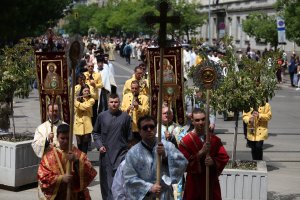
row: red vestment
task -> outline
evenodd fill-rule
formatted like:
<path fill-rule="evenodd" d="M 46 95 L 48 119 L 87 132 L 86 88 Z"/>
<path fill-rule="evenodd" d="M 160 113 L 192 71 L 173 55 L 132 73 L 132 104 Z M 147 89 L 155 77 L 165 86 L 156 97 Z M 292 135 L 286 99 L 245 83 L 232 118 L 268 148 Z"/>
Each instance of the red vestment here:
<path fill-rule="evenodd" d="M 200 159 L 196 156 L 203 146 L 205 141 L 203 143 L 199 136 L 194 132 L 192 131 L 184 137 L 181 141 L 179 145 L 179 149 L 184 155 L 189 162 L 188 166 L 186 170 L 187 174 L 184 195 L 183 200 L 205 200 L 206 188 L 206 175 L 205 156 Z M 214 135 L 210 135 L 210 142 L 211 146 L 210 151 L 210 155 L 214 162 L 214 165 L 210 167 L 209 173 L 210 175 L 209 185 L 210 197 L 211 200 L 221 200 L 221 192 L 218 177 L 221 173 L 228 161 L 229 157 L 225 149 L 222 144 L 221 139 Z"/>
<path fill-rule="evenodd" d="M 49 199 L 54 200 L 62 199 L 66 199 L 67 189 L 67 184 L 62 181 L 62 177 L 66 172 L 66 165 L 67 161 L 66 157 L 66 153 L 59 149 L 54 147 L 43 156 L 40 164 L 38 170 L 38 180 L 42 191 L 47 200 Z M 73 165 L 72 169 L 72 173 L 73 177 L 71 185 L 72 200 L 77 200 L 82 199 L 87 200 L 91 199 L 87 187 L 93 180 L 97 173 L 90 162 L 85 154 L 75 147 L 73 147 L 72 151 L 78 160 Z"/>

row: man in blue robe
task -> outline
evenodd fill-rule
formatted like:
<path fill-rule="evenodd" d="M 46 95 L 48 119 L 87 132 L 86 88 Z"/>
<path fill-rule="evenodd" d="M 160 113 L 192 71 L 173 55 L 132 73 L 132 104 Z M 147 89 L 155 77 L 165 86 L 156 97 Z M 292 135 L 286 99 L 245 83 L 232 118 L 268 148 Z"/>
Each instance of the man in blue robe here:
<path fill-rule="evenodd" d="M 156 195 L 160 195 L 160 200 L 170 200 L 174 199 L 172 185 L 177 183 L 180 179 L 185 171 L 187 165 L 187 161 L 185 158 L 172 143 L 163 140 L 159 143 L 157 142 L 156 133 L 156 122 L 154 118 L 150 116 L 143 116 L 138 121 L 138 127 L 142 140 L 130 149 L 127 153 L 123 172 L 125 183 L 125 187 L 127 198 L 130 199 L 142 200 L 155 199 Z M 162 157 L 161 170 L 161 179 L 160 184 L 156 183 L 156 171 L 157 153 Z"/>

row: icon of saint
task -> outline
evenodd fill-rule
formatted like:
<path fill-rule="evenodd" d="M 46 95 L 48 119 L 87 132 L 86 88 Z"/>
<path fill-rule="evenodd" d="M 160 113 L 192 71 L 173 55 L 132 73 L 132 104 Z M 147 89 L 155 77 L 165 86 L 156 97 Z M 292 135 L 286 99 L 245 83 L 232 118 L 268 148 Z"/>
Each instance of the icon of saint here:
<path fill-rule="evenodd" d="M 52 63 L 49 63 L 47 66 L 47 71 L 48 71 L 44 81 L 44 89 L 59 89 L 61 86 L 61 76 L 59 76 L 56 72 L 57 68 L 56 64 Z"/>
<path fill-rule="evenodd" d="M 174 68 L 173 65 L 171 65 L 170 61 L 168 59 L 164 58 L 163 61 L 163 83 L 174 84 L 176 83 L 175 78 Z M 159 69 L 157 72 L 157 83 L 159 83 L 160 75 Z"/>

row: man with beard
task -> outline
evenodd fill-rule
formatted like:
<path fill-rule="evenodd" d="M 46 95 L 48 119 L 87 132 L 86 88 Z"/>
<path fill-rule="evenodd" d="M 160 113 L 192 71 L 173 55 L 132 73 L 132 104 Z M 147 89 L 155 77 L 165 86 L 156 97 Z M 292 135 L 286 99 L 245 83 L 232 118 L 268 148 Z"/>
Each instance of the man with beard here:
<path fill-rule="evenodd" d="M 60 124 L 64 123 L 60 120 L 59 115 L 60 117 L 59 112 L 58 105 L 56 104 L 49 104 L 47 108 L 47 113 L 48 119 L 42 124 L 37 127 L 32 144 L 31 144 L 34 151 L 36 155 L 37 155 L 40 159 L 43 155 L 51 145 L 55 145 L 58 146 L 59 144 L 57 140 L 56 133 L 57 128 Z"/>

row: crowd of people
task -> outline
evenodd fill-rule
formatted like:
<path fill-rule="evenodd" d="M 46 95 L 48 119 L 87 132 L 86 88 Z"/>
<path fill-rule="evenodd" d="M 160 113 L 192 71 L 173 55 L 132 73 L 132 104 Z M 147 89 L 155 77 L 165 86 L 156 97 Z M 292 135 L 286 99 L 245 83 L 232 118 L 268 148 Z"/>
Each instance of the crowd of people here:
<path fill-rule="evenodd" d="M 187 122 L 184 127 L 174 121 L 173 109 L 165 104 L 162 109 L 162 124 L 161 128 L 162 142 L 157 142 L 157 121 L 150 115 L 149 91 L 150 91 L 146 65 L 146 52 L 148 47 L 154 47 L 158 45 L 151 40 L 140 39 L 130 40 L 124 40 L 116 38 L 94 38 L 82 37 L 85 45 L 84 55 L 76 68 L 77 85 L 75 87 L 73 141 L 69 141 L 66 133 L 69 129 L 68 125 L 61 120 L 57 104 L 49 104 L 47 112 L 48 120 L 37 128 L 32 146 L 38 157 L 43 158 L 38 172 L 39 184 L 39 195 L 48 199 L 58 199 L 65 195 L 66 184 L 72 183 L 72 189 L 77 199 L 89 199 L 87 187 L 96 174 L 91 164 L 86 157 L 91 141 L 93 141 L 99 153 L 100 166 L 99 167 L 101 192 L 103 200 L 112 200 L 153 199 L 158 195 L 163 199 L 191 199 L 205 199 L 206 187 L 206 166 L 210 169 L 210 175 L 209 195 L 216 200 L 221 199 L 221 192 L 218 178 L 228 161 L 229 157 L 220 139 L 214 134 L 216 113 L 211 107 L 208 116 L 205 112 L 206 103 L 201 90 L 195 90 L 194 95 L 185 97 Z M 271 117 L 271 106 L 267 103 L 242 114 L 246 129 L 246 135 L 254 160 L 263 160 L 262 151 L 263 142 L 267 137 L 267 125 Z M 127 65 L 131 64 L 131 58 L 135 58 L 141 62 L 135 67 L 132 76 L 125 82 L 121 98 L 117 93 L 117 85 L 115 79 L 114 67 L 111 61 L 115 60 L 115 53 L 126 59 Z M 195 49 L 187 47 L 183 49 L 184 76 L 187 80 L 186 72 L 192 67 L 200 63 L 202 59 Z M 207 49 L 208 59 L 221 65 L 223 53 L 221 44 L 217 50 Z M 238 57 L 245 55 L 250 58 L 259 60 L 260 52 L 255 53 L 250 49 L 244 54 L 240 51 L 236 52 Z M 158 158 L 162 161 L 160 182 L 156 182 L 156 165 Z M 66 169 L 65 164 L 69 160 L 73 165 L 72 175 L 66 175 Z M 209 121 L 210 143 L 207 142 L 205 132 L 205 120 Z M 68 142 L 74 143 L 74 147 L 69 153 L 65 147 Z M 86 174 L 82 174 L 81 167 L 86 168 Z M 48 165 L 53 162 L 53 166 Z"/>
<path fill-rule="evenodd" d="M 213 171 L 212 176 L 217 177 L 224 167 L 229 158 L 220 142 L 208 155 L 209 148 L 205 141 L 197 138 L 204 136 L 205 113 L 202 109 L 197 110 L 189 109 L 189 116 L 191 127 L 188 131 L 173 121 L 174 117 L 172 108 L 164 106 L 162 110 L 162 142 L 157 142 L 157 121 L 149 115 L 149 83 L 147 78 L 146 59 L 146 49 L 150 46 L 158 46 L 150 40 L 122 40 L 114 39 L 104 40 L 83 38 L 85 46 L 84 55 L 76 68 L 77 83 L 75 87 L 73 141 L 69 140 L 68 134 L 70 127 L 60 119 L 59 107 L 56 103 L 48 105 L 47 110 L 48 119 L 37 128 L 32 146 L 37 156 L 42 159 L 38 170 L 39 190 L 39 197 L 47 199 L 65 199 L 67 184 L 71 184 L 72 198 L 77 199 L 90 199 L 87 187 L 96 175 L 96 172 L 86 157 L 92 138 L 98 150 L 100 163 L 99 169 L 101 194 L 103 200 L 122 199 L 153 199 L 158 195 L 163 199 L 183 199 L 183 192 L 186 199 L 204 198 L 205 194 L 204 190 L 196 196 L 191 189 L 184 191 L 185 182 L 190 185 L 201 183 L 205 189 L 205 166 L 209 166 Z M 130 64 L 130 58 L 136 58 L 142 63 L 135 67 L 133 75 L 125 83 L 121 99 L 117 94 L 117 86 L 114 76 L 113 62 L 115 51 Z M 52 41 L 50 47 L 48 42 L 41 38 L 35 41 L 36 51 L 63 50 L 61 43 Z M 198 144 L 191 155 L 187 155 L 186 151 L 191 153 L 181 141 L 190 136 L 195 137 Z M 161 175 L 160 183 L 156 183 L 156 163 L 158 159 L 157 154 L 162 158 Z M 189 49 L 185 49 L 187 67 L 196 62 L 187 57 Z M 71 174 L 67 174 L 66 162 L 71 162 L 72 168 Z M 211 191 L 220 191 L 219 183 L 213 183 Z M 201 114 L 202 118 L 194 121 L 192 116 Z M 199 179 L 195 183 L 190 177 L 196 174 Z M 69 152 L 67 147 L 70 142 L 75 146 Z M 184 175 L 185 170 L 188 174 L 186 182 Z M 224 160 L 220 160 L 219 155 Z M 198 168 L 203 168 L 199 172 Z"/>

